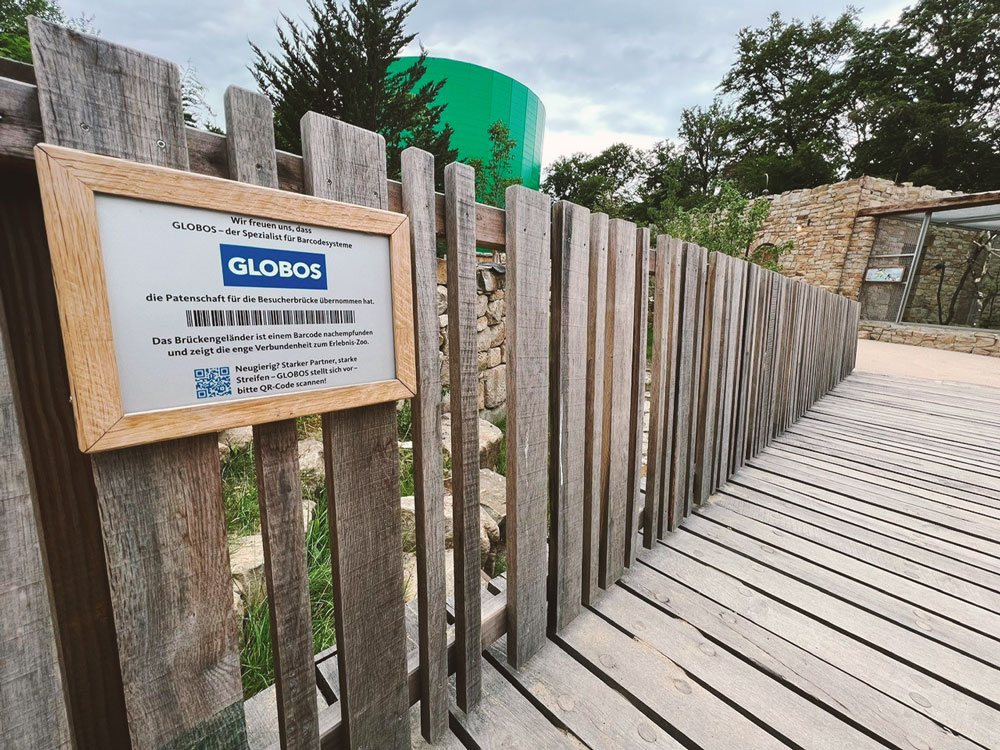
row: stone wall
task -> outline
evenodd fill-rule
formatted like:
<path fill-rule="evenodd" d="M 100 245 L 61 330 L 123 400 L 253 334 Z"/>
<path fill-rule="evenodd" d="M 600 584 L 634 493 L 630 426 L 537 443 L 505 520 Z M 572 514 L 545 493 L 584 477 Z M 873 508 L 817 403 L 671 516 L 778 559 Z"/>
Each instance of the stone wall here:
<path fill-rule="evenodd" d="M 505 290 L 506 270 L 503 265 L 494 263 L 479 263 L 477 270 L 477 357 L 479 374 L 478 381 L 478 407 L 483 417 L 495 421 L 506 413 L 506 369 L 507 357 L 505 319 Z M 449 383 L 447 292 L 446 262 L 439 258 L 437 269 L 441 375 L 442 385 L 447 388 Z M 444 409 L 449 409 L 449 400 L 445 398 Z"/>
<path fill-rule="evenodd" d="M 877 321 L 862 321 L 859 330 L 859 338 L 970 353 L 996 357 L 1000 357 L 1000 332 L 985 330 L 926 325 L 899 324 Z"/>
<path fill-rule="evenodd" d="M 756 238 L 755 247 L 768 243 L 779 244 L 792 239 L 794 248 L 778 259 L 784 275 L 803 278 L 810 283 L 822 286 L 831 291 L 857 300 L 863 275 L 875 237 L 877 218 L 856 216 L 860 209 L 932 199 L 954 194 L 928 186 L 915 186 L 910 183 L 897 184 L 881 178 L 863 177 L 838 183 L 783 193 L 773 197 L 771 213 Z"/>

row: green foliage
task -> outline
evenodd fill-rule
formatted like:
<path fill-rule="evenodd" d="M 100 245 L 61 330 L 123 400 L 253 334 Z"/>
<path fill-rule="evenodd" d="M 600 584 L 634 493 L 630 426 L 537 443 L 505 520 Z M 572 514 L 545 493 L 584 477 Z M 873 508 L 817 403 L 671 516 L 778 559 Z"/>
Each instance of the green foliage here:
<path fill-rule="evenodd" d="M 567 200 L 595 211 L 606 213 L 611 217 L 631 218 L 636 205 L 641 202 L 642 189 L 647 176 L 647 153 L 621 142 L 611 146 L 595 156 L 579 153 L 556 159 L 547 169 L 541 188 L 558 200 Z"/>
<path fill-rule="evenodd" d="M 0 0 L 0 57 L 5 57 L 28 64 L 32 63 L 31 51 L 26 20 L 30 16 L 35 16 L 43 20 L 59 23 L 64 23 L 66 19 L 59 4 L 48 0 Z"/>
<path fill-rule="evenodd" d="M 816 18 L 806 23 L 797 19 L 785 22 L 779 13 L 772 13 L 765 28 L 742 28 L 738 36 L 736 61 L 719 84 L 722 92 L 733 97 L 739 116 L 732 122 L 732 133 L 739 153 L 732 172 L 742 189 L 759 194 L 765 187 L 764 173 L 770 176 L 769 187 L 774 192 L 812 186 L 837 180 L 839 168 L 844 164 L 844 140 L 841 127 L 848 96 L 842 73 L 844 64 L 851 51 L 858 27 L 856 10 L 851 9 L 831 22 Z"/>
<path fill-rule="evenodd" d="M 384 135 L 390 176 L 399 176 L 401 151 L 410 146 L 420 147 L 435 155 L 438 183 L 442 180 L 444 165 L 456 159 L 457 152 L 449 146 L 453 129 L 442 121 L 444 105 L 434 104 L 444 81 L 420 83 L 426 71 L 426 51 L 407 69 L 391 73 L 388 66 L 415 37 L 403 28 L 417 1 L 399 3 L 394 0 L 349 0 L 344 8 L 334 0 L 308 0 L 309 20 L 301 25 L 283 14 L 284 26 L 277 25 L 279 53 L 272 54 L 251 43 L 255 59 L 250 69 L 261 90 L 270 98 L 274 106 L 276 144 L 281 149 L 301 152 L 300 120 L 308 110 L 327 115 Z"/>
<path fill-rule="evenodd" d="M 848 118 L 858 137 L 851 166 L 851 174 L 872 174 L 893 179 L 969 191 L 995 189 L 1000 181 L 1000 36 L 1000 5 L 994 0 L 922 0 L 902 13 L 898 24 L 865 30 L 857 35 L 856 52 L 846 69 L 847 84 L 855 95 Z"/>
<path fill-rule="evenodd" d="M 708 249 L 744 259 L 777 270 L 777 257 L 791 249 L 792 242 L 788 241 L 782 245 L 751 250 L 755 236 L 770 213 L 772 203 L 766 198 L 750 199 L 743 195 L 732 182 L 723 182 L 712 198 L 704 205 L 691 210 L 681 210 L 658 226 L 657 231 L 700 245 Z"/>
<path fill-rule="evenodd" d="M 489 161 L 485 163 L 476 157 L 467 161 L 475 170 L 476 201 L 504 209 L 506 188 L 522 183 L 521 177 L 510 177 L 511 171 L 512 154 L 517 145 L 517 141 L 510 137 L 510 129 L 502 120 L 498 120 L 488 127 L 488 132 L 491 148 Z"/>
<path fill-rule="evenodd" d="M 496 472 L 505 477 L 507 473 L 507 422 L 506 415 L 502 415 L 494 424 L 503 432 L 503 437 L 500 444 L 496 468 Z M 499 575 L 497 572 L 495 575 Z"/>
<path fill-rule="evenodd" d="M 222 478 L 227 534 L 239 536 L 256 533 L 260 528 L 260 518 L 253 451 L 247 448 L 233 448 L 222 463 Z"/>

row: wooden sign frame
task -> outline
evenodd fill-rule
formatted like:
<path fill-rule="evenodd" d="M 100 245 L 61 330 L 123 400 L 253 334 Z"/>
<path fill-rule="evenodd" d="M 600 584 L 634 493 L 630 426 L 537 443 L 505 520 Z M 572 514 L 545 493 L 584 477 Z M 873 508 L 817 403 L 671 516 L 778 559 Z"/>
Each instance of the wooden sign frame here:
<path fill-rule="evenodd" d="M 40 143 L 34 148 L 80 450 L 95 452 L 414 397 L 416 390 L 409 221 L 405 215 L 161 167 L 148 165 Z M 384 236 L 389 240 L 392 311 L 396 377 L 390 380 L 128 414 L 123 410 L 94 194 L 104 194 Z"/>

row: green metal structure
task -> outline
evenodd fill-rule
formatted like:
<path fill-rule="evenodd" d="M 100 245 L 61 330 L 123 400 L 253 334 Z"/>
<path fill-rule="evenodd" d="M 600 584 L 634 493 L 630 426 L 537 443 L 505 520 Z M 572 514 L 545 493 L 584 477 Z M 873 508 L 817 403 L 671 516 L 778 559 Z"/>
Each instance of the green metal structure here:
<path fill-rule="evenodd" d="M 460 159 L 478 158 L 484 161 L 489 161 L 491 146 L 487 130 L 497 120 L 503 121 L 510 129 L 511 137 L 518 142 L 511 159 L 511 173 L 504 177 L 520 178 L 525 186 L 538 190 L 540 181 L 545 112 L 542 102 L 528 87 L 506 75 L 475 64 L 443 58 L 427 57 L 425 80 L 435 81 L 446 80 L 436 101 L 447 104 L 442 119 L 453 127 L 452 147 L 457 149 Z M 400 57 L 389 68 L 394 72 L 411 66 L 418 57 Z"/>

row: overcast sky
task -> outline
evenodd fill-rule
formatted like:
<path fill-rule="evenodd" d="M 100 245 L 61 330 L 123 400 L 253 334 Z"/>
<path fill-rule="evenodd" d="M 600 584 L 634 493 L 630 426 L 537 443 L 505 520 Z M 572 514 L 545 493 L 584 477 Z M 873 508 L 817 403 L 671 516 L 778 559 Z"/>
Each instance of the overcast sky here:
<path fill-rule="evenodd" d="M 422 0 L 410 17 L 410 29 L 431 55 L 461 59 L 494 68 L 526 84 L 543 100 L 547 114 L 543 162 L 577 151 L 595 152 L 619 140 L 645 147 L 662 138 L 675 138 L 681 110 L 689 105 L 710 103 L 719 80 L 733 60 L 736 34 L 741 27 L 763 25 L 769 13 L 777 10 L 787 17 L 836 16 L 847 4 L 833 0 L 525 0 Z M 195 68 L 208 90 L 208 99 L 222 125 L 222 95 L 228 83 L 254 87 L 247 66 L 251 59 L 248 39 L 269 50 L 275 47 L 275 22 L 282 12 L 296 19 L 305 15 L 305 0 L 143 0 L 63 0 L 68 16 L 90 15 L 103 37 Z M 862 19 L 870 24 L 895 19 L 907 2 L 898 0 L 870 0 L 862 9 Z"/>

